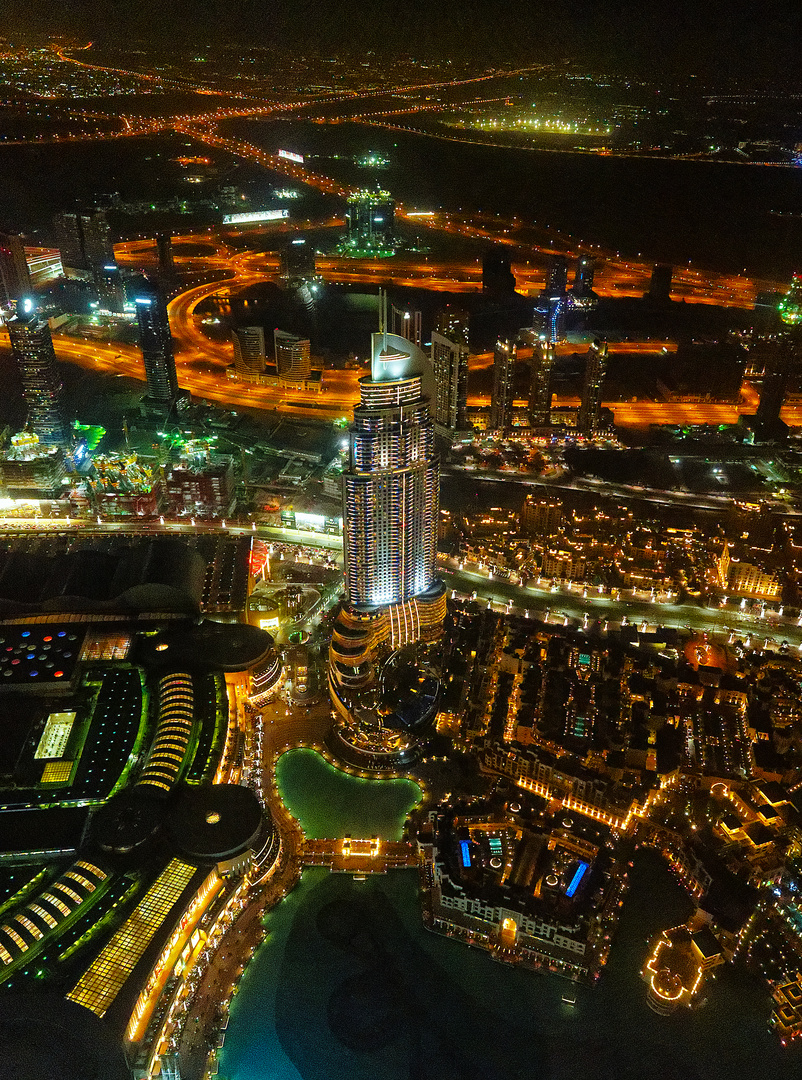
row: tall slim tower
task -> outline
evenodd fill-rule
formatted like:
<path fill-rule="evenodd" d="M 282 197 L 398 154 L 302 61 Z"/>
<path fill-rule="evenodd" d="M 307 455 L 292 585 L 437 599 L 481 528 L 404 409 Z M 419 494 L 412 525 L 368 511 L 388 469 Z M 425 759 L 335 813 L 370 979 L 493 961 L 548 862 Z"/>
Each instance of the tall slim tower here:
<path fill-rule="evenodd" d="M 393 303 L 391 309 L 390 331 L 394 334 L 405 338 L 420 348 L 422 343 L 422 314 L 420 310 L 399 308 Z"/>
<path fill-rule="evenodd" d="M 175 266 L 173 257 L 172 236 L 168 233 L 159 233 L 156 238 L 159 272 L 160 281 L 170 282 L 174 278 L 175 272 Z"/>
<path fill-rule="evenodd" d="M 346 604 L 360 611 L 393 607 L 395 616 L 409 623 L 411 638 L 417 610 L 402 607 L 429 592 L 437 584 L 436 569 L 440 466 L 434 450 L 434 428 L 430 408 L 435 383 L 427 356 L 406 339 L 387 333 L 373 334 L 371 375 L 360 380 L 361 402 L 355 408 L 350 440 L 350 468 L 344 476 L 344 551 Z"/>
<path fill-rule="evenodd" d="M 756 420 L 769 427 L 777 425 L 787 390 L 794 359 L 794 351 L 792 343 L 787 340 L 766 342 L 762 350 L 764 357 L 764 370 L 758 407 L 756 413 Z"/>
<path fill-rule="evenodd" d="M 416 649 L 399 655 L 393 651 L 440 636 L 446 614 L 446 589 L 437 576 L 440 465 L 434 450 L 434 428 L 430 407 L 435 392 L 433 372 L 425 353 L 403 337 L 387 332 L 386 297 L 382 296 L 382 331 L 373 335 L 371 375 L 360 380 L 361 401 L 355 408 L 350 437 L 350 464 L 343 481 L 345 599 L 333 625 L 329 653 L 329 690 L 336 715 L 332 736 L 351 761 L 366 761 L 372 768 L 413 760 L 419 744 L 415 732 L 433 719 L 439 694 L 429 662 L 418 665 Z M 392 672 L 408 670 L 411 662 L 416 668 L 413 697 L 405 699 Z"/>
<path fill-rule="evenodd" d="M 438 428 L 445 428 L 452 432 L 468 428 L 466 411 L 467 403 L 468 351 L 467 344 L 452 340 L 440 333 L 433 332 L 430 355 L 436 383 L 436 399 L 434 413 L 435 422 Z"/>
<path fill-rule="evenodd" d="M 17 313 L 7 324 L 13 356 L 19 368 L 23 389 L 23 396 L 28 407 L 28 425 L 42 445 L 66 447 L 70 444 L 69 428 L 64 415 L 63 392 L 48 322 L 38 317 L 33 300 L 25 297 L 20 303 Z"/>
<path fill-rule="evenodd" d="M 435 319 L 435 331 L 453 342 L 463 345 L 467 348 L 469 344 L 469 314 L 466 310 L 448 305 L 438 312 Z"/>
<path fill-rule="evenodd" d="M 590 256 L 584 255 L 579 258 L 575 272 L 572 290 L 575 297 L 585 298 L 591 297 L 593 293 L 593 289 L 595 266 L 594 259 Z"/>
<path fill-rule="evenodd" d="M 125 305 L 125 296 L 123 280 L 118 266 L 114 262 L 95 269 L 95 280 L 100 306 L 111 313 L 123 313 Z"/>
<path fill-rule="evenodd" d="M 54 217 L 52 225 L 54 242 L 60 253 L 64 269 L 85 269 L 85 259 L 82 242 L 82 236 L 78 214 L 71 212 L 61 212 Z M 112 262 L 113 258 L 107 261 Z"/>
<path fill-rule="evenodd" d="M 0 306 L 9 307 L 16 301 L 30 292 L 31 286 L 30 274 L 21 237 L 15 234 L 0 233 Z"/>
<path fill-rule="evenodd" d="M 490 429 L 503 432 L 511 426 L 514 391 L 514 377 L 517 355 L 517 345 L 509 340 L 499 340 L 495 346 L 493 372 L 493 388 L 490 412 Z"/>
<path fill-rule="evenodd" d="M 566 257 L 559 255 L 554 255 L 550 257 L 547 265 L 545 286 L 543 291 L 549 296 L 564 295 L 567 290 L 567 276 L 568 270 Z"/>
<path fill-rule="evenodd" d="M 529 421 L 530 427 L 541 427 L 550 425 L 551 391 L 551 375 L 555 357 L 553 344 L 548 341 L 535 341 L 533 348 L 530 372 Z"/>
<path fill-rule="evenodd" d="M 650 300 L 661 303 L 666 303 L 670 301 L 673 273 L 673 266 L 665 264 L 655 264 L 652 271 L 649 288 L 645 295 Z"/>
<path fill-rule="evenodd" d="M 608 350 L 607 342 L 595 339 L 588 351 L 578 418 L 578 429 L 585 434 L 591 435 L 598 431 L 600 425 L 601 403 L 601 390 L 607 366 Z"/>
<path fill-rule="evenodd" d="M 148 282 L 134 299 L 138 323 L 140 347 L 142 351 L 147 383 L 146 404 L 168 412 L 174 405 L 179 394 L 173 346 L 166 306 L 160 291 Z"/>
<path fill-rule="evenodd" d="M 357 253 L 369 253 L 375 251 L 390 251 L 394 246 L 394 224 L 395 204 L 389 192 L 381 190 L 374 191 L 362 190 L 352 194 L 347 198 L 346 219 L 348 228 L 347 247 Z"/>
<path fill-rule="evenodd" d="M 83 212 L 80 216 L 80 227 L 85 264 L 89 268 L 94 268 L 113 263 L 115 258 L 111 234 L 106 211 L 101 209 Z"/>

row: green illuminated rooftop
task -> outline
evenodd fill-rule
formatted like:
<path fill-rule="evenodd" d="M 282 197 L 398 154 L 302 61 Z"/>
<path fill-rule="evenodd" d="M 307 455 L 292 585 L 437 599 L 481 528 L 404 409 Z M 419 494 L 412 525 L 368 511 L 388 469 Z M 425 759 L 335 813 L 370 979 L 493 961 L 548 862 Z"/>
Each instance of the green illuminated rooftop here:
<path fill-rule="evenodd" d="M 778 309 L 781 318 L 787 325 L 797 325 L 802 323 L 802 275 L 794 275 L 794 279 L 788 292 L 779 303 Z"/>

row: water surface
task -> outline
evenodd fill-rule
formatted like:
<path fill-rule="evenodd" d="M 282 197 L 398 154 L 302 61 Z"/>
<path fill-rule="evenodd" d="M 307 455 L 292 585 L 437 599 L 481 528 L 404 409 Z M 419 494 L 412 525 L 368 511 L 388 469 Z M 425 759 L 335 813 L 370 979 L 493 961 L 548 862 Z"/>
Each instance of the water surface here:
<path fill-rule="evenodd" d="M 689 902 L 655 854 L 639 854 L 610 962 L 596 988 L 578 987 L 575 1007 L 562 1004 L 565 980 L 496 964 L 486 953 L 426 932 L 421 923 L 417 873 L 402 870 L 361 882 L 317 868 L 307 870 L 295 891 L 265 918 L 269 936 L 247 971 L 234 1004 L 219 1072 L 227 1080 L 736 1080 L 794 1080 L 802 1074 L 802 1051 L 784 1051 L 766 1027 L 770 1001 L 760 984 L 728 967 L 708 987 L 706 1006 L 663 1018 L 649 1011 L 639 971 L 654 931 L 685 919 Z"/>
<path fill-rule="evenodd" d="M 355 839 L 378 836 L 385 840 L 401 840 L 406 815 L 422 797 L 422 791 L 416 782 L 404 779 L 379 780 L 354 777 L 331 765 L 316 751 L 309 749 L 296 749 L 284 753 L 278 760 L 276 770 L 277 783 L 283 802 L 301 825 L 306 837 L 310 839 L 339 838 L 349 836 Z"/>

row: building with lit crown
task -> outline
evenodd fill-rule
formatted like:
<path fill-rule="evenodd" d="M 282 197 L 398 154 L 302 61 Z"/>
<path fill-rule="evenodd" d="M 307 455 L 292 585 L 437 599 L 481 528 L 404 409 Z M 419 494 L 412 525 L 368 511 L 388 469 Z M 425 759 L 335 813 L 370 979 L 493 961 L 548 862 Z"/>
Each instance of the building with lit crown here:
<path fill-rule="evenodd" d="M 551 342 L 538 340 L 533 346 L 530 371 L 529 422 L 531 427 L 549 426 L 551 422 L 551 401 L 552 395 L 551 376 L 555 358 L 555 351 Z"/>
<path fill-rule="evenodd" d="M 142 352 L 147 384 L 146 405 L 167 413 L 173 408 L 179 395 L 173 345 L 165 302 L 159 291 L 151 285 L 145 285 L 134 299 L 138 323 L 140 348 Z"/>
<path fill-rule="evenodd" d="M 32 298 L 25 298 L 19 303 L 17 313 L 7 324 L 13 356 L 20 372 L 24 398 L 28 408 L 28 426 L 42 445 L 67 447 L 70 442 L 69 428 L 64 413 L 62 385 L 58 370 L 50 329 L 46 321 L 38 317 Z"/>
<path fill-rule="evenodd" d="M 496 344 L 494 352 L 493 375 L 493 386 L 489 422 L 489 428 L 503 432 L 512 426 L 512 411 L 514 396 L 514 379 L 517 356 L 517 344 L 508 340 L 499 340 Z"/>
<path fill-rule="evenodd" d="M 335 624 L 330 651 L 330 686 L 333 702 L 343 717 L 362 715 L 377 732 L 375 744 L 403 753 L 407 739 L 394 733 L 388 740 L 381 718 L 380 685 L 375 664 L 381 646 L 393 649 L 439 636 L 445 614 L 445 589 L 436 577 L 440 466 L 434 450 L 434 426 L 430 406 L 435 394 L 434 376 L 426 354 L 405 339 L 382 331 L 373 335 L 371 375 L 360 380 L 361 402 L 355 407 L 350 439 L 350 464 L 343 478 L 345 602 Z"/>
<path fill-rule="evenodd" d="M 595 339 L 588 350 L 578 420 L 578 427 L 583 434 L 594 435 L 601 427 L 602 387 L 607 368 L 608 348 L 607 343 Z"/>
<path fill-rule="evenodd" d="M 394 224 L 395 204 L 389 192 L 362 190 L 354 193 L 347 198 L 346 217 L 348 232 L 345 250 L 354 254 L 392 251 L 394 244 Z"/>
<path fill-rule="evenodd" d="M 9 307 L 18 299 L 30 292 L 31 282 L 29 269 L 21 237 L 14 234 L 0 233 L 0 306 Z"/>
<path fill-rule="evenodd" d="M 361 402 L 355 408 L 350 440 L 350 468 L 344 476 L 345 568 L 347 602 L 358 608 L 372 608 L 405 602 L 427 591 L 434 584 L 436 571 L 436 540 L 439 505 L 439 462 L 434 453 L 434 430 L 430 406 L 433 377 L 426 355 L 407 340 L 390 334 L 374 336 L 371 377 L 360 380 Z"/>
<path fill-rule="evenodd" d="M 466 412 L 467 405 L 468 351 L 467 345 L 460 341 L 451 339 L 436 331 L 432 335 L 430 350 L 431 360 L 436 382 L 435 423 L 439 434 L 442 428 L 447 434 L 468 428 Z"/>
<path fill-rule="evenodd" d="M 781 320 L 788 325 L 795 326 L 802 323 L 802 274 L 795 274 L 789 289 L 778 305 Z"/>

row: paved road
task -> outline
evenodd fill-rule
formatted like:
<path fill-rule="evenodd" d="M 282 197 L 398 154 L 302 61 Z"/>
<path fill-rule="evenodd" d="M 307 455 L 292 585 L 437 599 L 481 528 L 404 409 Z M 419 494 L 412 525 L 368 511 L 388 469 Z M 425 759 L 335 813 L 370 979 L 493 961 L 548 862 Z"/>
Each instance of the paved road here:
<path fill-rule="evenodd" d="M 563 612 L 574 625 L 583 625 L 585 613 L 591 626 L 596 620 L 609 621 L 611 628 L 617 628 L 625 617 L 630 624 L 639 624 L 644 620 L 650 625 L 692 629 L 727 636 L 735 629 L 737 637 L 745 640 L 751 636 L 754 644 L 767 637 L 777 644 L 785 640 L 792 646 L 802 647 L 802 628 L 795 622 L 775 615 L 761 618 L 728 605 L 725 609 L 676 604 L 652 603 L 647 600 L 617 600 L 592 594 L 590 589 L 587 597 L 576 591 L 537 589 L 519 586 L 496 579 L 489 580 L 486 575 L 456 570 L 441 570 L 440 575 L 450 590 L 469 597 L 476 591 L 477 598 L 504 606 L 510 601 L 516 611 L 522 614 L 529 610 L 530 617 L 543 618 L 548 610 L 551 623 L 561 623 Z"/>

